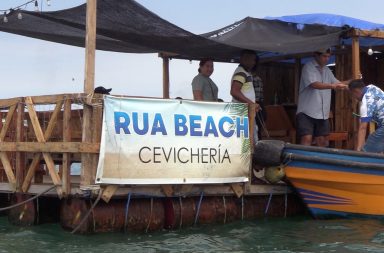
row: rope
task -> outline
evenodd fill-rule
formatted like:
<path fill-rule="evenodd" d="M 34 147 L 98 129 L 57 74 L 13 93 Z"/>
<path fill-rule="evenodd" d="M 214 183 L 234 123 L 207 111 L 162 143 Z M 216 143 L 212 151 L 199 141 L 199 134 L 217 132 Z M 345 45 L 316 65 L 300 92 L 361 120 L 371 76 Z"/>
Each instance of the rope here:
<path fill-rule="evenodd" d="M 244 217 L 244 194 L 242 195 L 241 206 L 241 218 L 243 221 Z"/>
<path fill-rule="evenodd" d="M 39 224 L 39 198 L 37 198 L 36 201 L 36 208 L 37 214 L 36 221 L 37 219 L 37 224 Z"/>
<path fill-rule="evenodd" d="M 103 192 L 102 188 L 99 192 L 99 194 L 96 200 L 86 214 L 80 222 L 75 228 L 75 229 L 72 230 L 71 234 L 74 234 L 82 225 L 86 220 L 92 211 L 98 203 L 100 200 Z"/>
<path fill-rule="evenodd" d="M 182 199 L 183 198 L 179 197 L 180 211 L 180 220 L 179 229 L 183 228 L 182 227 L 182 222 L 183 218 L 182 211 L 183 213 L 182 203 Z"/>
<path fill-rule="evenodd" d="M 131 191 L 128 195 L 126 206 L 125 211 L 125 216 L 124 229 L 125 234 L 127 231 L 127 224 L 128 214 L 129 208 L 131 197 Z"/>
<path fill-rule="evenodd" d="M 287 216 L 287 209 L 288 195 L 286 191 L 285 194 L 285 205 L 284 214 L 284 218 L 288 217 Z"/>
<path fill-rule="evenodd" d="M 224 212 L 224 225 L 226 222 L 226 215 L 227 217 L 226 210 L 226 203 L 225 196 L 223 196 L 223 200 Z"/>
<path fill-rule="evenodd" d="M 10 206 L 2 208 L 0 208 L 0 212 L 3 211 L 11 209 L 22 205 L 37 198 L 47 192 L 51 190 L 57 186 L 55 185 L 53 185 L 53 186 L 34 196 L 26 200 Z"/>
<path fill-rule="evenodd" d="M 196 225 L 198 218 L 199 214 L 202 201 L 204 193 L 205 192 L 201 192 L 201 193 L 197 209 L 194 222 L 194 225 Z"/>
<path fill-rule="evenodd" d="M 151 223 L 153 212 L 153 198 L 151 198 L 151 203 L 150 216 L 148 222 L 148 223 L 146 230 L 146 234 L 148 231 Z"/>
<path fill-rule="evenodd" d="M 265 211 L 265 215 L 266 215 L 269 209 L 270 203 L 273 195 L 274 194 L 270 193 L 269 197 Z"/>
<path fill-rule="evenodd" d="M 262 128 L 264 132 L 268 138 L 270 137 L 269 133 L 265 124 L 265 122 L 262 116 L 258 113 L 256 113 L 256 117 L 258 118 Z"/>

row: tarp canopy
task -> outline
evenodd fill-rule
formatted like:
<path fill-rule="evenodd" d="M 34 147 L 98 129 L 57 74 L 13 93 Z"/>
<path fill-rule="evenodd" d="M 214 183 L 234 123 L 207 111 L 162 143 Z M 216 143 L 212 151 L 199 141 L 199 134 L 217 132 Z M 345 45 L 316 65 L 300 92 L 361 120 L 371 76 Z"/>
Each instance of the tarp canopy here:
<path fill-rule="evenodd" d="M 229 61 L 237 58 L 241 49 L 251 49 L 260 52 L 271 52 L 281 54 L 290 54 L 311 52 L 317 49 L 338 45 L 345 27 L 338 27 L 315 24 L 306 24 L 263 19 L 247 18 L 218 30 L 200 35 L 196 35 L 166 21 L 132 0 L 98 0 L 97 7 L 97 49 L 109 51 L 132 53 L 144 53 L 165 52 L 178 54 L 177 58 L 196 59 L 210 57 L 216 60 Z M 86 3 L 77 7 L 53 12 L 35 12 L 15 10 L 7 14 L 9 22 L 0 22 L 0 31 L 76 46 L 84 46 L 85 42 L 86 12 Z M 17 18 L 19 11 L 24 16 L 21 20 Z"/>
<path fill-rule="evenodd" d="M 346 31 L 341 27 L 336 27 L 321 25 L 313 25 L 299 24 L 274 20 L 270 20 L 247 17 L 247 18 L 218 30 L 204 34 L 202 36 L 221 43 L 233 46 L 267 52 L 274 52 L 288 54 L 311 52 L 320 49 L 338 45 L 340 41 L 340 36 Z"/>
<path fill-rule="evenodd" d="M 130 0 L 126 1 L 116 0 L 99 0 L 97 3 L 97 38 L 96 47 L 100 50 L 131 53 L 142 53 L 169 52 L 184 55 L 191 58 L 200 58 L 210 56 L 219 59 L 223 58 L 229 59 L 234 55 L 238 54 L 241 49 L 218 43 L 189 32 L 174 25 L 156 15 L 134 1 Z M 13 11 L 7 15 L 8 19 L 8 23 L 0 22 L 0 31 L 7 32 L 64 44 L 83 47 L 85 43 L 86 11 L 86 3 L 77 7 L 59 11 L 49 12 Z M 21 13 L 23 18 L 19 21 L 17 13 Z"/>

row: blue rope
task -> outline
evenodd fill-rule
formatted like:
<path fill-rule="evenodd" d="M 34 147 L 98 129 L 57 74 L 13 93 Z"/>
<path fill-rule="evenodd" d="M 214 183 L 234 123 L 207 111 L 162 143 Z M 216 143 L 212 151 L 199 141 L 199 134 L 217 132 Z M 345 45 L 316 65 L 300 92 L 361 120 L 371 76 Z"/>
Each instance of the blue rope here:
<path fill-rule="evenodd" d="M 284 218 L 288 217 L 287 216 L 287 206 L 288 198 L 288 194 L 286 191 L 285 196 L 285 205 L 284 214 Z"/>
<path fill-rule="evenodd" d="M 131 197 L 131 193 L 128 194 L 128 195 L 125 211 L 125 219 L 124 230 L 126 233 L 127 225 L 127 221 L 129 208 Z"/>
<path fill-rule="evenodd" d="M 201 193 L 198 205 L 196 214 L 195 216 L 194 225 L 196 225 L 198 218 L 201 205 L 204 193 L 205 192 L 201 192 Z"/>
<path fill-rule="evenodd" d="M 266 215 L 269 209 L 270 203 L 273 195 L 274 194 L 270 193 L 269 197 L 265 211 L 265 215 Z"/>

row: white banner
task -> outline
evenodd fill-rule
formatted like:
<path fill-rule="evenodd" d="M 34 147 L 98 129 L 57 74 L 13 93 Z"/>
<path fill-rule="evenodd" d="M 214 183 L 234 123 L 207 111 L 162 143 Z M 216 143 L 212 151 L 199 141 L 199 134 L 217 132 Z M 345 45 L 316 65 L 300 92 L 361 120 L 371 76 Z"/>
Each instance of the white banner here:
<path fill-rule="evenodd" d="M 104 102 L 104 111 L 100 154 L 96 178 L 96 183 L 114 184 L 198 184 L 244 182 L 248 180 L 251 157 L 248 116 L 248 109 L 246 104 L 232 103 L 216 103 L 166 99 L 120 98 L 107 95 Z"/>

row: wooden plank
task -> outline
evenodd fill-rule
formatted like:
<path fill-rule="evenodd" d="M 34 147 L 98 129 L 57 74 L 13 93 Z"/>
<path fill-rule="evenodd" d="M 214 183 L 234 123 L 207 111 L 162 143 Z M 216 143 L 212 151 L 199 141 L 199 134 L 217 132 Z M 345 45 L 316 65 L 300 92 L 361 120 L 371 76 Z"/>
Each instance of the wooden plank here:
<path fill-rule="evenodd" d="M 242 184 L 234 183 L 230 185 L 232 186 L 231 187 L 233 191 L 238 198 L 240 198 L 244 193 L 243 189 Z"/>
<path fill-rule="evenodd" d="M 88 95 L 84 93 L 66 93 L 64 94 L 47 95 L 39 96 L 30 96 L 35 105 L 40 104 L 38 105 L 51 104 L 55 104 L 58 102 L 56 101 L 61 101 L 67 99 L 72 99 L 77 101 L 75 102 L 83 102 L 85 97 Z"/>
<path fill-rule="evenodd" d="M 16 189 L 16 179 L 12 169 L 12 167 L 8 158 L 7 154 L 4 152 L 0 152 L 0 158 L 7 176 L 9 184 L 10 184 L 11 188 L 14 192 Z"/>
<path fill-rule="evenodd" d="M 18 103 L 23 101 L 23 98 L 19 97 L 15 98 L 5 99 L 0 99 L 0 108 L 7 108 L 13 106 L 13 105 L 17 105 Z"/>
<path fill-rule="evenodd" d="M 70 158 L 70 154 L 68 153 L 63 153 L 62 169 L 62 176 L 63 192 L 64 196 L 67 196 L 70 192 L 70 183 L 71 185 L 70 176 L 70 167 L 71 163 Z M 63 123 L 63 142 L 67 142 L 71 141 L 71 101 L 70 99 L 66 99 L 64 104 Z"/>
<path fill-rule="evenodd" d="M 0 132 L 0 141 L 3 141 L 5 137 L 9 127 L 10 126 L 12 122 L 12 118 L 14 113 L 17 106 L 17 104 L 15 104 L 10 107 L 6 117 L 5 122 Z"/>
<path fill-rule="evenodd" d="M 103 191 L 101 198 L 107 203 L 109 202 L 112 197 L 118 189 L 119 187 L 116 185 L 108 185 L 108 187 L 107 185 Z"/>
<path fill-rule="evenodd" d="M 99 153 L 100 147 L 100 143 L 93 143 L 71 142 L 0 142 L 0 151 L 15 152 L 36 152 L 59 153 L 91 153 L 95 154 Z"/>
<path fill-rule="evenodd" d="M 173 192 L 173 188 L 172 185 L 161 185 L 161 188 L 163 192 L 166 195 L 164 196 L 170 197 L 172 196 L 174 191 Z"/>

